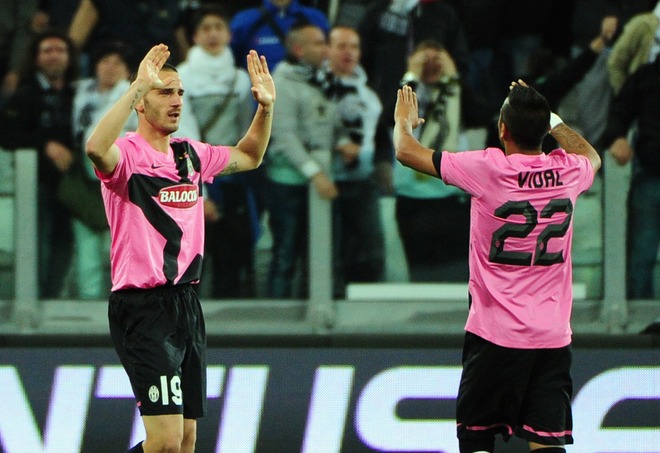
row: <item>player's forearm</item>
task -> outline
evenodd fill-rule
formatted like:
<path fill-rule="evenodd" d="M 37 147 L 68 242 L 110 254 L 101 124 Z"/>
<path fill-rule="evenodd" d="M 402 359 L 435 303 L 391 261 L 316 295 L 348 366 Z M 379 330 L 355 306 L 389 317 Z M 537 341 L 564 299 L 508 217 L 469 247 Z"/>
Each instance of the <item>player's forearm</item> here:
<path fill-rule="evenodd" d="M 561 147 L 569 153 L 578 154 L 587 157 L 590 161 L 595 171 L 599 169 L 601 165 L 601 160 L 599 154 L 587 140 L 564 123 L 560 123 L 551 129 L 550 133 L 557 141 Z"/>
<path fill-rule="evenodd" d="M 437 176 L 437 171 L 433 168 L 432 157 L 433 151 L 423 145 L 414 137 L 412 126 L 407 119 L 396 119 L 393 134 L 393 139 L 396 158 L 400 163 L 417 171 L 428 174 L 433 176 Z"/>
<path fill-rule="evenodd" d="M 249 128 L 245 135 L 236 146 L 247 155 L 250 156 L 254 164 L 254 168 L 258 167 L 261 163 L 269 142 L 271 134 L 273 117 L 273 106 L 271 105 L 266 107 L 259 105 Z"/>
<path fill-rule="evenodd" d="M 413 135 L 413 131 L 412 126 L 407 119 L 396 119 L 393 131 L 393 142 L 396 159 L 404 165 L 407 165 L 415 149 L 418 142 Z"/>
<path fill-rule="evenodd" d="M 138 101 L 145 95 L 148 90 L 144 85 L 137 82 L 133 82 L 127 91 L 106 113 L 98 122 L 89 137 L 86 144 L 86 151 L 88 155 L 92 160 L 101 159 L 115 141 L 122 133 L 123 129 Z"/>

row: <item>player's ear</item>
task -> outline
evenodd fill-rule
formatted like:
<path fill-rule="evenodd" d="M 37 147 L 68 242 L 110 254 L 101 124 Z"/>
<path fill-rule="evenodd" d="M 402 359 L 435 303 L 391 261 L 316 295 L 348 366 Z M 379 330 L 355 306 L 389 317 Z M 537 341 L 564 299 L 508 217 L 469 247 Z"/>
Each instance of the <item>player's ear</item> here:
<path fill-rule="evenodd" d="M 508 137 L 509 135 L 508 130 L 505 123 L 504 122 L 500 120 L 498 123 L 499 134 L 498 134 L 501 141 L 505 141 Z"/>
<path fill-rule="evenodd" d="M 145 108 L 144 107 L 144 99 L 140 99 L 136 104 L 134 108 L 139 113 L 144 113 Z"/>

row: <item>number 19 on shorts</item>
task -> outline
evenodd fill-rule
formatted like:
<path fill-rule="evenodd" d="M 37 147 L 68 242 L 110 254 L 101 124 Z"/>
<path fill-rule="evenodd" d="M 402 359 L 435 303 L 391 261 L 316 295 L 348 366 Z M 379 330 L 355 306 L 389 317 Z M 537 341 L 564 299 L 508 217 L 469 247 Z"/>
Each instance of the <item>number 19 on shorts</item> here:
<path fill-rule="evenodd" d="M 177 405 L 182 405 L 182 399 L 181 382 L 179 376 L 174 376 L 168 381 L 168 377 L 165 375 L 160 375 L 160 389 L 157 385 L 152 385 L 149 390 L 149 398 L 152 403 L 156 403 L 160 400 L 162 405 L 166 406 L 170 404 L 170 400 Z"/>

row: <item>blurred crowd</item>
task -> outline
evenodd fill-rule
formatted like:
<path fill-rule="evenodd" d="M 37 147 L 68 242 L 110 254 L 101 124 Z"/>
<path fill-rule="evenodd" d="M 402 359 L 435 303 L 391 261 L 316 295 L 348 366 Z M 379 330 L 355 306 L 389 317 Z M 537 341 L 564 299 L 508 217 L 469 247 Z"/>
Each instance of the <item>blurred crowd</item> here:
<path fill-rule="evenodd" d="M 521 78 L 545 95 L 552 108 L 602 152 L 610 152 L 618 165 L 631 165 L 627 237 L 627 296 L 636 299 L 655 298 L 654 271 L 660 238 L 660 59 L 660 2 L 648 0 L 345 0 L 339 2 L 292 0 L 213 1 L 179 0 L 4 0 L 0 4 L 0 147 L 8 151 L 30 147 L 38 151 L 38 192 L 39 296 L 105 299 L 109 288 L 109 236 L 98 182 L 83 147 L 97 120 L 126 90 L 138 62 L 155 43 L 167 43 L 184 85 L 186 105 L 177 135 L 213 143 L 235 143 L 248 128 L 255 107 L 245 66 L 250 48 L 266 56 L 278 93 L 272 137 L 264 164 L 253 172 L 218 178 L 204 187 L 207 247 L 202 294 L 209 298 L 305 297 L 307 293 L 309 193 L 331 205 L 333 294 L 342 299 L 348 283 L 386 281 L 388 223 L 394 224 L 405 260 L 406 279 L 416 282 L 466 282 L 468 277 L 469 200 L 456 188 L 396 163 L 391 146 L 392 115 L 398 87 L 408 83 L 416 91 L 425 125 L 414 132 L 425 146 L 455 152 L 501 146 L 495 132 L 500 107 L 511 81 Z M 599 297 L 602 281 L 601 182 L 582 197 L 574 240 L 575 280 L 586 284 L 589 297 Z M 266 282 L 258 283 L 257 245 L 266 232 L 271 239 Z M 382 212 L 384 197 L 394 200 L 392 211 Z M 543 148 L 551 151 L 556 144 L 548 136 Z M 134 130 L 138 121 L 133 117 L 125 131 Z"/>

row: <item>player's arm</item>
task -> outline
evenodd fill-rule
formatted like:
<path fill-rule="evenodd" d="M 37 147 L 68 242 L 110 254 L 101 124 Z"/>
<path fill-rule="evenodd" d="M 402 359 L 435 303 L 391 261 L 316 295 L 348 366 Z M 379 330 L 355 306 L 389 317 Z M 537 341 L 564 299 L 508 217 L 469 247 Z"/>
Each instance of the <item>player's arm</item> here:
<path fill-rule="evenodd" d="M 550 124 L 551 126 L 550 133 L 557 141 L 561 147 L 569 153 L 582 155 L 589 159 L 595 172 L 599 170 L 601 166 L 601 159 L 598 153 L 588 141 L 583 137 L 564 123 L 558 115 L 552 113 Z"/>
<path fill-rule="evenodd" d="M 433 162 L 433 150 L 425 147 L 413 136 L 413 129 L 424 123 L 424 119 L 418 117 L 418 107 L 417 98 L 411 87 L 407 85 L 398 90 L 394 116 L 395 123 L 393 133 L 393 139 L 396 158 L 402 164 L 415 170 L 435 177 L 439 176 Z"/>
<path fill-rule="evenodd" d="M 229 163 L 220 174 L 226 174 L 241 171 L 251 170 L 258 167 L 261 163 L 271 136 L 274 103 L 276 98 L 275 87 L 264 56 L 260 56 L 253 50 L 247 55 L 247 65 L 252 85 L 252 92 L 254 99 L 259 103 L 251 124 L 246 133 L 236 146 L 230 149 L 230 156 Z"/>
<path fill-rule="evenodd" d="M 114 143 L 121 133 L 125 124 L 129 117 L 136 103 L 142 96 L 145 89 L 138 81 L 132 83 L 129 89 L 111 108 L 101 119 L 95 127 L 87 141 L 85 150 L 87 155 L 92 161 L 95 167 L 101 172 L 105 174 L 109 174 L 113 172 L 119 160 L 119 149 Z"/>
<path fill-rule="evenodd" d="M 99 121 L 92 132 L 86 143 L 86 153 L 97 169 L 103 173 L 108 174 L 113 172 L 119 160 L 119 149 L 114 143 L 120 135 L 135 106 L 152 88 L 163 88 L 167 84 L 160 80 L 158 75 L 160 71 L 170 54 L 167 45 L 159 44 L 149 51 L 140 64 L 136 79 L 130 86 L 126 93 L 119 99 Z"/>
<path fill-rule="evenodd" d="M 551 113 L 550 122 L 550 133 L 557 141 L 561 147 L 569 153 L 581 155 L 587 158 L 590 162 L 595 172 L 599 170 L 601 166 L 601 159 L 598 153 L 588 141 L 583 137 L 564 123 L 562 119 L 555 113 Z M 511 90 L 515 85 L 528 86 L 523 80 L 519 79 L 511 83 L 510 88 Z"/>

